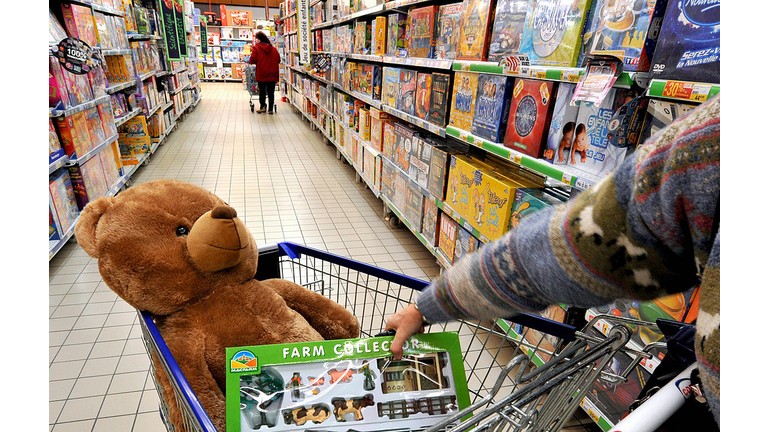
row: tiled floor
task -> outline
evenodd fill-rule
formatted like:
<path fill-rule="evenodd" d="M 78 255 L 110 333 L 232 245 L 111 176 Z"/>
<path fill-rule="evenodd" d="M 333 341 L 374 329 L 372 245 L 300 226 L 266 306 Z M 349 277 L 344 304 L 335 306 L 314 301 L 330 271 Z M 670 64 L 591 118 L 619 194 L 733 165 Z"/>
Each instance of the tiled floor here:
<path fill-rule="evenodd" d="M 313 131 L 287 103 L 280 103 L 278 114 L 271 116 L 250 113 L 248 95 L 240 84 L 202 83 L 203 100 L 158 150 L 148 165 L 140 168 L 133 180 L 134 184 L 161 178 L 174 178 L 206 187 L 234 206 L 259 244 L 288 240 L 347 256 L 426 280 L 440 271 L 430 253 L 404 228 L 393 230 L 381 219 L 382 205 L 361 183 L 356 182 L 353 169 L 336 159 L 334 148 L 325 144 L 320 134 Z M 143 347 L 136 312 L 111 291 L 101 279 L 95 262 L 74 242 L 70 242 L 49 262 L 49 429 L 56 432 L 79 431 L 164 431 L 158 412 L 158 397 L 149 373 L 149 361 Z M 568 430 L 593 430 L 580 427 Z"/>

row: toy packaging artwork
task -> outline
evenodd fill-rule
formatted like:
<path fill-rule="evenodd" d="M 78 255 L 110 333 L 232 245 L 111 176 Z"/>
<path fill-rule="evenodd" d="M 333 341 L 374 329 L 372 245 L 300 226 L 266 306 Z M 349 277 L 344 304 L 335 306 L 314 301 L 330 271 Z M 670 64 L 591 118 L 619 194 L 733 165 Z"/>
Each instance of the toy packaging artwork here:
<path fill-rule="evenodd" d="M 453 3 L 455 4 L 441 5 L 438 17 L 438 26 L 437 30 L 438 34 L 436 42 L 435 58 L 443 60 L 455 60 L 463 10 L 463 3 Z"/>
<path fill-rule="evenodd" d="M 428 197 L 424 199 L 424 209 L 421 233 L 427 241 L 433 247 L 437 245 L 438 223 L 439 208 L 438 208 L 435 200 Z"/>
<path fill-rule="evenodd" d="M 400 90 L 398 96 L 396 109 L 402 111 L 411 115 L 415 115 L 415 102 L 417 82 L 417 70 L 401 69 L 400 74 Z"/>
<path fill-rule="evenodd" d="M 570 105 L 576 85 L 569 83 L 559 83 L 558 89 L 547 138 L 547 146 L 543 153 L 543 159 L 556 165 L 562 165 L 567 164 L 567 160 L 570 154 L 574 136 L 578 111 L 579 107 Z"/>
<path fill-rule="evenodd" d="M 465 0 L 458 43 L 456 58 L 460 60 L 478 60 L 482 61 L 486 59 L 490 37 L 490 25 L 493 21 L 495 4 L 495 0 Z"/>
<path fill-rule="evenodd" d="M 410 37 L 409 56 L 421 58 L 435 58 L 435 49 L 437 32 L 436 27 L 439 9 L 439 6 L 428 6 L 414 9 L 409 13 L 410 19 Z"/>
<path fill-rule="evenodd" d="M 554 104 L 552 100 L 554 84 L 552 82 L 527 79 L 516 79 L 514 84 L 512 101 L 510 105 L 509 118 L 504 139 L 504 145 L 535 158 L 540 157 L 543 150 L 542 142 L 552 112 L 552 108 Z"/>
<path fill-rule="evenodd" d="M 539 0 L 532 3 L 532 8 L 528 14 L 520 51 L 529 55 L 532 65 L 539 65 L 569 67 L 575 66 L 578 59 L 580 46 L 582 29 L 588 13 L 589 0 Z"/>
<path fill-rule="evenodd" d="M 670 0 L 667 9 L 661 29 L 661 38 L 657 41 L 650 72 L 652 78 L 713 83 L 720 83 L 720 1 L 697 2 L 678 0 Z"/>
<path fill-rule="evenodd" d="M 448 332 L 413 335 L 406 343 L 402 360 L 394 360 L 389 349 L 392 337 L 375 337 L 363 339 L 345 339 L 314 342 L 227 348 L 226 391 L 227 432 L 319 430 L 330 432 L 416 430 L 425 429 L 468 405 L 469 399 L 458 334 Z"/>
<path fill-rule="evenodd" d="M 564 202 L 563 198 L 555 193 L 551 193 L 548 189 L 538 188 L 516 188 L 514 200 L 512 207 L 512 213 L 510 221 L 510 229 L 516 229 L 522 219 L 527 216 L 538 211 Z"/>
<path fill-rule="evenodd" d="M 404 49 L 406 45 L 405 31 L 407 15 L 403 13 L 391 13 L 387 17 L 387 55 L 392 56 L 400 56 L 400 49 Z"/>
<path fill-rule="evenodd" d="M 449 103 L 450 75 L 436 72 L 432 74 L 432 78 L 429 115 L 428 116 L 428 121 L 440 127 L 444 127 L 446 122 L 446 111 Z"/>
<path fill-rule="evenodd" d="M 446 214 L 441 212 L 439 218 L 438 249 L 449 262 L 453 263 L 456 243 L 458 224 Z"/>
<path fill-rule="evenodd" d="M 460 226 L 458 226 L 454 255 L 454 262 L 458 262 L 463 257 L 477 250 L 479 245 L 483 244 L 468 231 Z"/>
<path fill-rule="evenodd" d="M 415 107 L 415 112 L 416 116 L 424 120 L 428 119 L 430 107 L 430 99 L 432 92 L 432 75 L 428 73 L 419 73 L 417 79 L 417 83 Z"/>
<path fill-rule="evenodd" d="M 393 108 L 397 108 L 397 103 L 400 91 L 400 74 L 401 70 L 398 68 L 394 68 L 386 66 L 384 68 L 384 73 L 382 95 L 382 102 Z"/>
<path fill-rule="evenodd" d="M 472 123 L 475 107 L 475 97 L 477 92 L 478 74 L 459 71 L 455 73 L 451 100 L 452 102 L 449 119 L 449 125 L 465 131 L 471 131 Z"/>
<path fill-rule="evenodd" d="M 496 142 L 503 141 L 504 135 L 509 114 L 510 99 L 512 95 L 512 89 L 513 79 L 501 75 L 481 74 L 478 79 L 477 94 L 475 100 L 475 107 L 471 131 L 475 135 Z"/>
<path fill-rule="evenodd" d="M 667 5 L 667 0 L 596 0 L 597 4 L 595 10 L 596 29 L 590 53 L 601 55 L 611 55 L 623 60 L 624 71 L 648 71 L 656 44 L 656 39 L 659 35 Z"/>
<path fill-rule="evenodd" d="M 498 0 L 495 15 L 493 30 L 489 47 L 488 61 L 497 62 L 503 57 L 519 52 L 522 40 L 523 31 L 525 27 L 527 14 L 531 0 Z"/>

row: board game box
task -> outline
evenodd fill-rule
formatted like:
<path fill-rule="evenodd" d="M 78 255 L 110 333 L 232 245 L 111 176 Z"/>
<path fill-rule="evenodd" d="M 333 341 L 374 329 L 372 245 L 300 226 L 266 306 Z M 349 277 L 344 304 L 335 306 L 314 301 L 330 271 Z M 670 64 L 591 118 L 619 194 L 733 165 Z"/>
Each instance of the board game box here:
<path fill-rule="evenodd" d="M 400 123 L 395 123 L 394 128 L 394 134 L 395 138 L 392 163 L 393 162 L 405 173 L 409 173 L 410 159 L 411 152 L 415 141 L 415 131 L 404 124 Z"/>
<path fill-rule="evenodd" d="M 377 55 L 387 55 L 387 17 L 380 16 L 373 19 L 371 27 L 372 47 L 372 54 Z"/>
<path fill-rule="evenodd" d="M 576 85 L 569 83 L 560 83 L 557 90 L 557 94 L 547 137 L 547 146 L 543 153 L 543 159 L 556 165 L 562 165 L 566 164 L 571 151 L 576 123 L 579 107 L 570 105 Z"/>
<path fill-rule="evenodd" d="M 379 151 L 383 151 L 383 136 L 384 122 L 391 121 L 392 117 L 388 114 L 372 106 L 370 107 L 371 125 L 371 144 L 373 148 Z"/>
<path fill-rule="evenodd" d="M 582 31 L 587 15 L 590 0 L 538 0 L 528 15 L 519 52 L 528 54 L 532 65 L 571 67 L 575 66 L 578 59 Z"/>
<path fill-rule="evenodd" d="M 79 210 L 77 205 L 73 187 L 68 170 L 58 170 L 49 177 L 49 191 L 54 211 L 61 228 L 62 232 L 66 232 L 75 222 L 79 213 Z"/>
<path fill-rule="evenodd" d="M 417 82 L 415 106 L 415 115 L 424 120 L 428 120 L 430 108 L 430 100 L 432 92 L 432 75 L 429 73 L 418 73 L 417 78 Z"/>
<path fill-rule="evenodd" d="M 323 430 L 330 432 L 400 430 L 423 430 L 468 406 L 469 399 L 459 339 L 457 333 L 446 332 L 414 335 L 405 342 L 403 358 L 395 361 L 389 349 L 393 336 L 227 348 L 226 391 L 227 432 L 240 432 L 258 430 L 290 431 Z"/>
<path fill-rule="evenodd" d="M 449 125 L 465 131 L 471 131 L 472 123 L 475 107 L 475 99 L 477 92 L 478 74 L 474 73 L 457 71 L 454 76 L 454 80 L 451 100 L 452 102 L 449 119 Z"/>
<path fill-rule="evenodd" d="M 444 127 L 446 123 L 446 110 L 449 104 L 448 98 L 450 93 L 450 75 L 436 72 L 432 74 L 430 102 L 430 107 L 428 117 L 428 121 L 440 127 Z"/>
<path fill-rule="evenodd" d="M 469 254 L 477 250 L 478 246 L 481 242 L 468 231 L 459 225 L 457 228 L 457 235 L 454 254 L 454 263 L 459 262 L 460 259 Z"/>
<path fill-rule="evenodd" d="M 426 189 L 428 185 L 430 163 L 432 151 L 434 149 L 434 145 L 430 142 L 431 140 L 416 136 L 413 141 L 410 151 L 409 169 L 408 171 L 409 177 L 413 180 L 420 186 Z"/>
<path fill-rule="evenodd" d="M 383 74 L 382 102 L 393 108 L 397 108 L 397 103 L 399 98 L 400 88 L 400 78 L 401 72 L 400 68 L 396 68 L 385 66 Z"/>
<path fill-rule="evenodd" d="M 386 54 L 390 56 L 400 56 L 400 50 L 406 48 L 406 24 L 407 14 L 397 12 L 387 15 L 387 50 Z"/>
<path fill-rule="evenodd" d="M 650 71 L 653 78 L 712 83 L 720 83 L 720 2 L 695 2 L 679 0 L 670 0 L 667 9 L 656 46 Z"/>
<path fill-rule="evenodd" d="M 650 99 L 648 105 L 642 129 L 640 133 L 639 143 L 643 143 L 676 119 L 684 115 L 695 108 L 695 106 L 678 102 L 672 102 L 654 99 Z"/>
<path fill-rule="evenodd" d="M 394 130 L 398 122 L 392 121 L 384 121 L 382 129 L 383 129 L 382 146 L 382 152 L 385 158 L 394 163 L 395 159 L 395 149 L 397 145 L 397 137 Z"/>
<path fill-rule="evenodd" d="M 438 247 L 448 261 L 452 263 L 454 262 L 454 255 L 456 243 L 458 224 L 445 213 L 440 212 L 439 221 Z"/>
<path fill-rule="evenodd" d="M 565 202 L 560 196 L 553 193 L 548 193 L 547 189 L 537 188 L 517 188 L 515 192 L 514 201 L 512 205 L 512 213 L 510 221 L 510 229 L 516 229 L 522 219 L 527 216 L 545 208 L 553 206 Z"/>
<path fill-rule="evenodd" d="M 513 79 L 502 75 L 488 74 L 480 74 L 478 79 L 477 94 L 475 100 L 475 107 L 471 131 L 475 135 L 496 142 L 503 141 L 504 135 L 509 114 L 510 99 L 512 95 L 512 89 Z"/>
<path fill-rule="evenodd" d="M 80 39 L 93 49 L 99 47 L 96 28 L 94 22 L 92 12 L 90 7 L 64 3 L 62 6 L 62 14 L 67 33 L 71 37 Z"/>
<path fill-rule="evenodd" d="M 419 232 L 422 230 L 422 225 L 424 201 L 424 197 L 418 186 L 409 181 L 406 191 L 406 203 L 403 215 L 414 231 Z"/>
<path fill-rule="evenodd" d="M 421 232 L 424 237 L 431 246 L 435 247 L 437 244 L 439 209 L 434 199 L 427 197 L 424 201 L 424 208 L 422 226 Z"/>
<path fill-rule="evenodd" d="M 421 58 L 434 58 L 437 32 L 436 29 L 439 7 L 432 5 L 413 9 L 409 12 L 410 20 L 410 35 L 409 56 Z"/>
<path fill-rule="evenodd" d="M 667 5 L 667 0 L 596 0 L 598 3 L 595 10 L 596 29 L 592 46 L 590 53 L 600 55 L 611 55 L 623 60 L 625 71 L 648 71 L 662 24 Z"/>
<path fill-rule="evenodd" d="M 497 62 L 505 56 L 519 52 L 522 40 L 523 31 L 525 27 L 527 14 L 531 0 L 498 0 L 494 20 L 493 29 L 489 46 L 488 61 Z"/>
<path fill-rule="evenodd" d="M 435 58 L 443 60 L 450 60 L 455 59 L 458 42 L 458 37 L 460 32 L 461 22 L 464 4 L 460 3 L 449 4 L 440 6 L 438 17 L 437 36 L 435 52 Z"/>
<path fill-rule="evenodd" d="M 554 86 L 553 82 L 519 78 L 514 81 L 513 95 L 510 107 L 508 123 L 503 145 L 535 158 L 540 157 L 543 150 L 543 140 L 546 129 L 550 121 L 553 104 L 552 99 Z"/>
<path fill-rule="evenodd" d="M 411 115 L 415 115 L 415 101 L 417 82 L 417 71 L 408 69 L 400 69 L 400 90 L 398 94 L 396 110 L 397 109 Z"/>
<path fill-rule="evenodd" d="M 495 0 L 465 0 L 460 32 L 457 47 L 457 54 L 456 58 L 460 60 L 477 60 L 484 61 L 487 57 L 488 48 L 490 37 L 490 29 L 493 19 L 496 2 Z"/>

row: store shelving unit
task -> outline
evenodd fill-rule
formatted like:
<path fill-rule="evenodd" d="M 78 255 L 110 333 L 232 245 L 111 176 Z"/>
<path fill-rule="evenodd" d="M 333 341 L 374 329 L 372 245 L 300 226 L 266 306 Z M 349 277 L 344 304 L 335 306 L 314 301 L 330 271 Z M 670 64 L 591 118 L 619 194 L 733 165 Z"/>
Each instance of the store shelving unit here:
<path fill-rule="evenodd" d="M 111 85 L 105 89 L 107 94 L 66 109 L 49 108 L 49 117 L 54 118 L 71 116 L 105 103 L 109 105 L 111 95 L 130 90 L 139 84 L 152 78 L 160 79 L 164 78 L 169 79 L 178 74 L 184 74 L 187 82 L 183 87 L 173 93 L 179 93 L 185 90 L 195 92 L 195 96 L 191 97 L 180 113 L 174 116 L 174 121 L 159 137 L 151 139 L 150 151 L 142 155 L 136 164 L 124 165 L 117 180 L 106 191 L 106 196 L 115 196 L 127 186 L 138 169 L 149 162 L 151 156 L 177 126 L 176 122 L 182 115 L 195 107 L 200 101 L 199 81 L 190 84 L 186 66 L 177 71 L 159 70 L 150 71 L 139 75 L 128 81 Z M 114 134 L 91 148 L 84 154 L 72 158 L 65 154 L 49 163 L 49 174 L 54 174 L 58 170 L 77 165 L 81 166 L 119 139 L 119 134 Z M 114 126 L 118 128 L 136 116 L 143 115 L 147 117 L 163 112 L 174 106 L 172 101 L 164 104 L 160 103 L 145 110 L 139 106 L 122 116 L 114 119 Z M 65 232 L 61 233 L 58 240 L 49 241 L 49 260 L 53 258 L 74 235 L 75 227 L 79 218 L 75 218 L 73 223 Z M 61 3 L 70 3 L 88 7 L 95 11 L 125 19 L 125 13 L 105 6 L 84 1 L 68 0 Z M 128 41 L 149 41 L 163 49 L 163 36 L 144 34 L 126 34 Z M 97 47 L 102 56 L 110 56 L 131 55 L 131 48 L 107 49 L 102 50 Z M 196 63 L 197 51 L 193 50 L 188 64 L 194 63 L 193 69 L 197 69 Z M 157 7 L 157 0 L 143 0 L 144 6 Z M 185 11 L 190 18 L 192 11 Z"/>

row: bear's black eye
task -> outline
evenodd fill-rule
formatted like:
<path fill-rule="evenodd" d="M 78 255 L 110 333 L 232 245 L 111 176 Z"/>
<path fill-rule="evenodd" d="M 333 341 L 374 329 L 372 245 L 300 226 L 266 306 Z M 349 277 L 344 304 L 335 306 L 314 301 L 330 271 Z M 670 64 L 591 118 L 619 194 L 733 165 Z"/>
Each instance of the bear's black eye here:
<path fill-rule="evenodd" d="M 180 237 L 188 235 L 189 231 L 190 230 L 186 227 L 184 226 L 180 226 L 176 228 L 176 234 L 179 238 Z"/>

